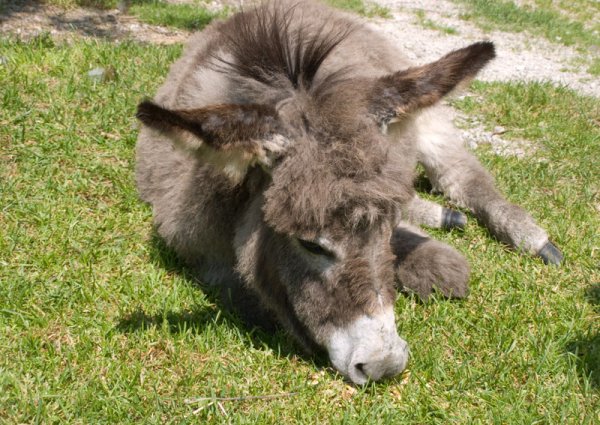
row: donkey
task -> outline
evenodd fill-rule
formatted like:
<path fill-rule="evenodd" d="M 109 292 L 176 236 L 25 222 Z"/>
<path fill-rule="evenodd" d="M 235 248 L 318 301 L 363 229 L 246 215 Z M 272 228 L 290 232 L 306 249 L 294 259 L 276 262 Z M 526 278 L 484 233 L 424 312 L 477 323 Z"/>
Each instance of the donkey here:
<path fill-rule="evenodd" d="M 525 210 L 506 201 L 495 188 L 492 178 L 463 146 L 439 100 L 459 86 L 467 83 L 496 55 L 492 42 L 480 42 L 450 53 L 432 63 L 413 67 L 399 50 L 356 18 L 309 1 L 295 4 L 280 2 L 263 4 L 213 24 L 192 37 L 153 101 L 139 103 L 137 117 L 143 123 L 137 144 L 136 180 L 141 198 L 152 205 L 157 232 L 195 272 L 201 281 L 242 294 L 239 302 L 255 297 L 258 302 L 251 314 L 270 314 L 309 352 L 325 349 L 335 369 L 358 385 L 400 373 L 410 357 L 407 343 L 397 335 L 393 308 L 397 290 L 413 292 L 425 300 L 436 290 L 446 297 L 466 297 L 470 266 L 456 249 L 428 237 L 418 226 L 461 227 L 466 216 L 415 196 L 414 183 L 416 163 L 420 162 L 434 185 L 456 203 L 471 210 L 498 239 L 524 251 L 541 256 L 547 263 L 559 263 L 562 255 Z"/>

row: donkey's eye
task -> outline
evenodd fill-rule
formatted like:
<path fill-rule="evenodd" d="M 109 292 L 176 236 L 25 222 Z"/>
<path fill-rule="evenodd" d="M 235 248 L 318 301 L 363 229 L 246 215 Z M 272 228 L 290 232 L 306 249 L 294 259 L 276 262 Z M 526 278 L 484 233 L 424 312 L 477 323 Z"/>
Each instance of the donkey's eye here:
<path fill-rule="evenodd" d="M 336 256 L 329 250 L 318 244 L 314 242 L 301 239 L 298 239 L 299 244 L 305 249 L 311 253 L 317 255 L 325 256 L 334 258 L 332 257 Z"/>

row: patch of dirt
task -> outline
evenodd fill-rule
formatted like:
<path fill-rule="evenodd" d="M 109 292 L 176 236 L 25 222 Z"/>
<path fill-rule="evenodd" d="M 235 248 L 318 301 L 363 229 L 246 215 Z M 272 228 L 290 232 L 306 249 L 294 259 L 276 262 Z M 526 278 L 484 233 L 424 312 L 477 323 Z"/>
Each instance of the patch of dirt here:
<path fill-rule="evenodd" d="M 506 133 L 506 129 L 498 125 L 491 131 L 486 130 L 483 123 L 481 123 L 477 117 L 468 117 L 460 115 L 454 121 L 462 128 L 462 137 L 463 141 L 470 149 L 474 149 L 480 146 L 490 146 L 491 150 L 497 155 L 504 156 L 513 156 L 519 158 L 531 156 L 539 149 L 533 142 L 525 139 L 506 139 L 501 136 Z"/>
<path fill-rule="evenodd" d="M 579 70 L 574 64 L 581 63 L 581 54 L 574 49 L 527 33 L 513 33 L 501 31 L 493 31 L 488 34 L 471 22 L 460 19 L 463 9 L 451 1 L 445 0 L 377 0 L 391 10 L 393 18 L 389 20 L 380 19 L 372 22 L 374 26 L 387 33 L 389 37 L 396 41 L 415 63 L 424 63 L 435 60 L 450 51 L 480 40 L 490 40 L 495 43 L 497 58 L 487 65 L 477 78 L 484 81 L 549 81 L 555 84 L 564 85 L 584 94 L 600 98 L 600 79 L 586 72 L 586 66 L 580 66 Z M 521 139 L 507 139 L 503 137 L 504 129 L 496 128 L 492 131 L 487 130 L 477 117 L 468 117 L 459 114 L 454 120 L 462 130 L 462 134 L 465 144 L 472 148 L 482 145 L 489 145 L 492 151 L 499 155 L 521 157 L 533 155 L 539 149 L 532 141 Z M 416 13 L 420 10 L 424 11 L 425 17 L 442 26 L 456 29 L 458 33 L 454 35 L 437 30 L 424 28 L 419 24 Z M 590 53 L 590 58 L 600 53 L 600 49 Z"/>
<path fill-rule="evenodd" d="M 551 42 L 543 38 L 524 33 L 512 33 L 500 31 L 485 32 L 470 22 L 459 18 L 462 10 L 458 5 L 446 0 L 381 0 L 377 2 L 392 10 L 393 20 L 378 20 L 372 24 L 385 32 L 402 47 L 415 62 L 422 63 L 434 60 L 452 50 L 480 40 L 491 40 L 496 44 L 497 58 L 478 75 L 478 79 L 486 81 L 531 80 L 543 80 L 565 85 L 582 93 L 600 98 L 600 79 L 575 66 L 575 63 L 581 62 L 581 55 L 574 48 Z M 417 23 L 416 10 L 423 10 L 426 17 L 438 24 L 456 29 L 459 34 L 451 35 L 436 30 L 424 28 Z"/>
<path fill-rule="evenodd" d="M 0 35 L 6 35 L 11 34 L 26 39 L 34 37 L 43 33 L 48 33 L 57 40 L 66 40 L 78 38 L 101 38 L 113 41 L 118 41 L 128 39 L 134 39 L 144 42 L 165 44 L 182 43 L 189 37 L 189 33 L 185 31 L 146 24 L 129 15 L 121 13 L 119 9 L 109 10 L 104 10 L 81 8 L 67 10 L 30 1 L 9 0 L 0 17 Z"/>

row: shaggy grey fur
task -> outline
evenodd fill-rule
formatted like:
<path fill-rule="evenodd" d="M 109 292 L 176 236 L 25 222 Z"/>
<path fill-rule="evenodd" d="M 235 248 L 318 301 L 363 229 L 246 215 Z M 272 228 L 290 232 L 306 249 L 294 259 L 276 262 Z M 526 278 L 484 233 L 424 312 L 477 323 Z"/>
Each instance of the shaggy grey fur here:
<path fill-rule="evenodd" d="M 436 289 L 446 296 L 463 297 L 467 295 L 468 263 L 455 249 L 433 240 L 408 222 L 436 227 L 464 226 L 465 216 L 416 197 L 412 184 L 417 160 L 423 164 L 433 184 L 453 200 L 472 210 L 499 239 L 532 253 L 551 253 L 547 236 L 522 209 L 506 202 L 494 187 L 492 179 L 475 158 L 461 146 L 443 108 L 435 106 L 447 93 L 470 80 L 495 55 L 492 43 L 483 42 L 452 52 L 433 63 L 414 68 L 393 45 L 353 17 L 309 1 L 292 5 L 284 2 L 263 5 L 212 25 L 193 37 L 153 100 L 140 103 L 137 117 L 144 123 L 137 144 L 136 180 L 141 198 L 153 205 L 157 233 L 208 283 L 254 297 L 308 350 L 323 347 L 337 352 L 340 371 L 356 382 L 401 371 L 408 357 L 406 346 L 389 327 L 397 288 L 412 291 L 425 299 Z M 381 341 L 390 351 L 379 359 L 356 339 L 357 322 L 376 330 L 380 319 L 386 334 L 366 340 Z"/>

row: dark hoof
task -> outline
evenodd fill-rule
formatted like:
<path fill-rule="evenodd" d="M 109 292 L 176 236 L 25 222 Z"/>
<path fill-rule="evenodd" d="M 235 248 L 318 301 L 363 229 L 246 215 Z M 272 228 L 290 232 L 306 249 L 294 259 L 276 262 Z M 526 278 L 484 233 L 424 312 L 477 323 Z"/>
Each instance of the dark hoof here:
<path fill-rule="evenodd" d="M 446 229 L 450 229 L 455 228 L 464 229 L 465 225 L 466 225 L 467 219 L 466 215 L 458 211 L 452 210 L 453 209 L 444 208 L 443 210 L 442 227 Z"/>
<path fill-rule="evenodd" d="M 563 259 L 563 256 L 560 250 L 552 243 L 549 240 L 538 252 L 538 256 L 542 258 L 543 262 L 546 264 L 560 265 Z"/>

